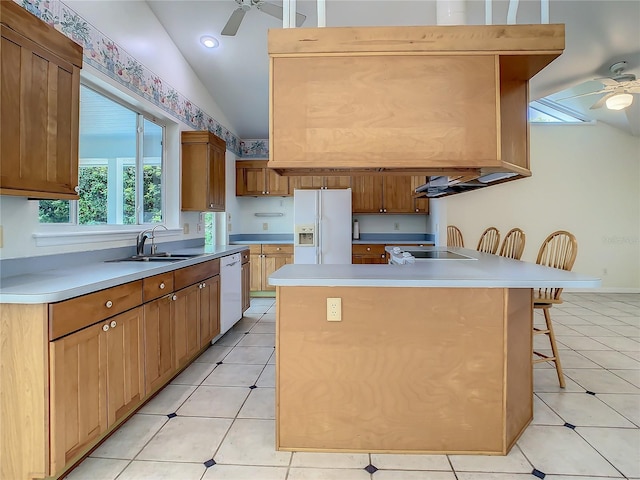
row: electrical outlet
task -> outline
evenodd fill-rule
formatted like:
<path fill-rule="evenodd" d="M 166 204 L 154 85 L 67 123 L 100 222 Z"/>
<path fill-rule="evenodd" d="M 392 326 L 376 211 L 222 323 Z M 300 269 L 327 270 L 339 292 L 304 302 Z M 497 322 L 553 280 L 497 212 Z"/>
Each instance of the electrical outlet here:
<path fill-rule="evenodd" d="M 232 231 L 232 223 L 230 222 L 229 221 L 227 229 L 229 233 L 230 232 Z"/>
<path fill-rule="evenodd" d="M 185 234 L 189 234 L 189 223 L 184 223 L 183 228 L 183 233 Z"/>
<path fill-rule="evenodd" d="M 341 298 L 327 298 L 327 321 L 342 321 L 341 314 Z"/>
<path fill-rule="evenodd" d="M 202 233 L 203 229 L 203 224 L 201 223 L 197 223 L 197 233 Z"/>
<path fill-rule="evenodd" d="M 394 230 L 398 230 L 400 229 L 399 222 L 395 222 L 394 225 Z"/>
<path fill-rule="evenodd" d="M 263 231 L 264 229 L 265 231 L 268 230 L 268 222 L 267 224 L 266 222 L 262 224 Z"/>

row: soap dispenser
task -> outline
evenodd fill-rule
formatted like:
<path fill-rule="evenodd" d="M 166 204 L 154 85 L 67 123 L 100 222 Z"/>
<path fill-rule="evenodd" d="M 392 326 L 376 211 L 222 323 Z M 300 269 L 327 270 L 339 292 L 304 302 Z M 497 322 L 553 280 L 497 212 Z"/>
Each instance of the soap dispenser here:
<path fill-rule="evenodd" d="M 358 240 L 360 239 L 359 224 L 357 219 L 355 219 L 353 223 L 353 238 L 354 240 Z"/>

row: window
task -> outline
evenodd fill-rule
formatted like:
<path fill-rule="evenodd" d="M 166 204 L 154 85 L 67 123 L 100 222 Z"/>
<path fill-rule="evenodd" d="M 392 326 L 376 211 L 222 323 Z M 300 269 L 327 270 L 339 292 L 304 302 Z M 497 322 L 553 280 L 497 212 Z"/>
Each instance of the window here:
<path fill-rule="evenodd" d="M 532 123 L 563 123 L 576 124 L 589 123 L 592 121 L 583 115 L 548 98 L 543 98 L 538 100 L 530 102 L 528 111 L 529 121 Z"/>
<path fill-rule="evenodd" d="M 164 127 L 126 106 L 81 84 L 79 148 L 79 201 L 55 200 L 43 200 L 39 202 L 39 223 L 93 225 L 129 225 L 163 223 L 163 149 Z"/>

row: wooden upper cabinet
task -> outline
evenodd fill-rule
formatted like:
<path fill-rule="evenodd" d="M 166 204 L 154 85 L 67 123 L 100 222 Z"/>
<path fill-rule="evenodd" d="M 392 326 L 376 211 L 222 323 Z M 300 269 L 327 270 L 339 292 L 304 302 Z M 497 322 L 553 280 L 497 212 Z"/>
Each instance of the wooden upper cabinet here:
<path fill-rule="evenodd" d="M 2 1 L 0 5 L 0 31 L 1 35 L 0 66 L 2 77 L 0 84 L 0 194 L 50 199 L 77 199 L 78 173 L 79 101 L 79 84 L 82 65 L 82 47 L 71 40 L 15 3 Z"/>
<path fill-rule="evenodd" d="M 290 196 L 289 181 L 288 177 L 281 176 L 271 169 L 267 168 L 267 160 L 253 160 L 249 161 L 236 161 L 236 196 Z"/>
<path fill-rule="evenodd" d="M 353 213 L 379 213 L 397 214 L 428 213 L 428 199 L 421 200 L 417 203 L 413 196 L 416 184 L 421 177 L 395 175 L 375 176 L 355 176 L 351 178 L 352 192 L 352 207 Z"/>
<path fill-rule="evenodd" d="M 351 176 L 289 176 L 289 185 L 290 191 L 293 195 L 293 190 L 298 189 L 345 189 L 351 187 Z"/>
<path fill-rule="evenodd" d="M 429 213 L 429 199 L 426 197 L 419 197 L 414 199 L 414 209 L 415 213 Z M 423 185 L 427 182 L 427 176 L 412 176 L 411 179 L 411 188 L 412 196 L 415 191 L 415 189 Z"/>
<path fill-rule="evenodd" d="M 182 147 L 182 202 L 181 209 L 185 211 L 220 212 L 225 210 L 225 157 L 226 145 L 224 141 L 209 131 L 185 131 L 181 133 Z"/>

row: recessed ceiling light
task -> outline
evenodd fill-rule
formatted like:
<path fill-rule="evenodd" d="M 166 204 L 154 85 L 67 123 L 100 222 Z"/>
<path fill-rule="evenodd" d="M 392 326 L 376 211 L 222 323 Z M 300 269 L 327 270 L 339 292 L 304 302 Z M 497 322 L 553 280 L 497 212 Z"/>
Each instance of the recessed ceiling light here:
<path fill-rule="evenodd" d="M 200 38 L 200 42 L 206 47 L 211 49 L 215 48 L 219 46 L 219 41 L 215 38 L 211 36 L 203 36 Z"/>

